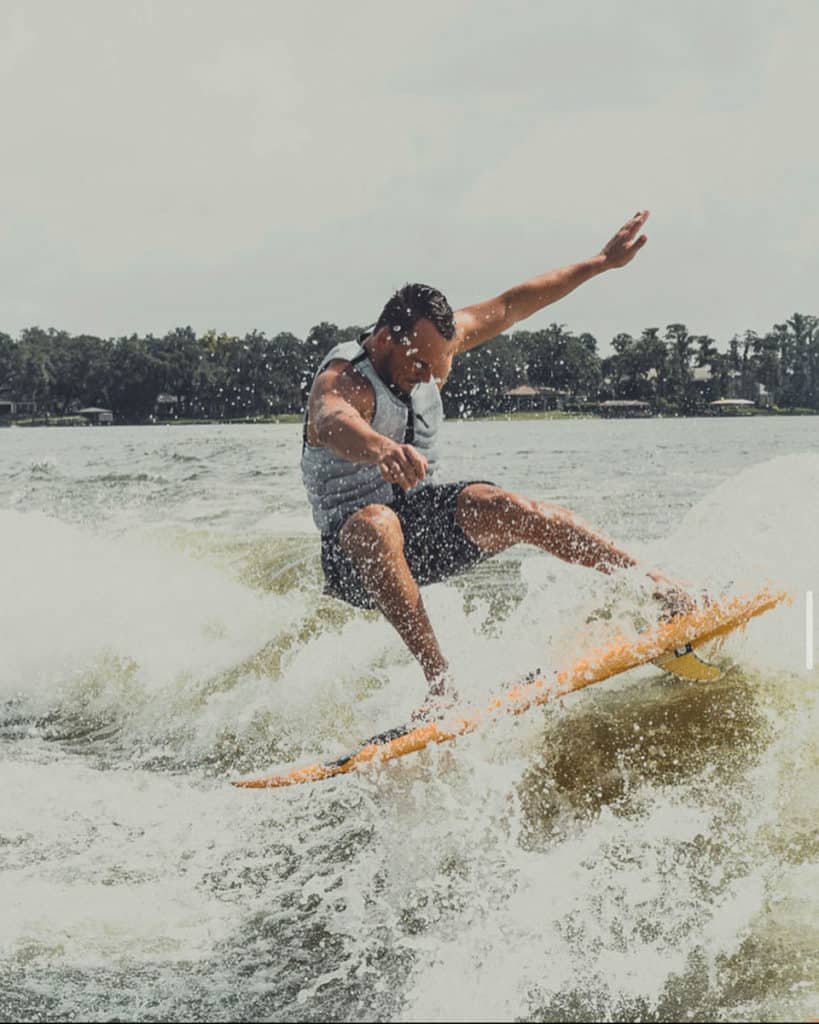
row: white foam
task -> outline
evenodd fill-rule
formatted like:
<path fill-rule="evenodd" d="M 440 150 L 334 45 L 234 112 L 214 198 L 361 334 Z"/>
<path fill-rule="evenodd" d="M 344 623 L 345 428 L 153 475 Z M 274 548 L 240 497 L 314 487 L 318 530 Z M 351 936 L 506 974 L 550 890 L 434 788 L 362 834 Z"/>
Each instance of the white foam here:
<path fill-rule="evenodd" d="M 804 865 L 784 865 L 771 840 L 785 817 L 789 835 L 805 831 L 816 810 L 804 794 L 815 791 L 815 702 L 803 671 L 803 615 L 796 609 L 766 615 L 735 640 L 730 652 L 745 669 L 753 754 L 739 777 L 709 766 L 672 777 L 633 771 L 625 760 L 602 758 L 601 788 L 614 779 L 631 802 L 576 806 L 539 761 L 560 748 L 560 723 L 577 708 L 569 733 L 590 738 L 559 749 L 563 775 L 581 774 L 603 722 L 631 730 L 650 698 L 659 716 L 679 692 L 632 677 L 544 712 L 538 711 L 401 762 L 315 787 L 263 793 L 237 792 L 207 783 L 196 770 L 176 777 L 134 769 L 94 771 L 93 763 L 29 741 L 30 762 L 9 763 L 0 792 L 6 872 L 2 877 L 0 941 L 10 954 L 40 947 L 47 962 L 91 965 L 204 958 L 221 943 L 244 942 L 243 927 L 258 939 L 260 958 L 271 953 L 256 929 L 257 914 L 291 928 L 302 898 L 318 901 L 313 921 L 344 943 L 344 967 L 295 959 L 282 970 L 305 973 L 304 1003 L 356 976 L 386 985 L 377 956 L 393 950 L 415 964 L 398 996 L 403 1020 L 483 1020 L 533 1016 L 571 993 L 589 993 L 612 1016 L 625 999 L 656 1005 L 698 957 L 712 973 L 751 936 L 809 935 L 812 875 Z M 6 582 L 0 593 L 0 697 L 19 696 L 39 710 L 88 708 L 120 717 L 125 767 L 133 750 L 155 738 L 157 753 L 207 759 L 228 736 L 241 754 L 259 743 L 253 765 L 263 772 L 268 742 L 296 757 L 339 754 L 365 735 L 402 721 L 424 692 L 421 674 L 385 621 L 361 614 L 327 623 L 288 647 L 275 674 L 251 670 L 246 660 L 326 607 L 297 589 L 282 597 L 243 587 L 224 567 L 130 534 L 108 540 L 40 514 L 0 513 L 0 555 Z M 746 470 L 699 500 L 670 536 L 637 552 L 700 587 L 756 590 L 765 580 L 794 592 L 819 585 L 819 553 L 813 543 L 819 455 L 782 457 Z M 592 637 L 604 635 L 646 595 L 637 573 L 615 581 L 528 551 L 522 561 L 523 601 L 488 629 L 486 605 L 467 612 L 457 587 L 429 587 L 424 598 L 465 699 L 479 701 L 515 674 L 565 663 Z M 710 712 L 697 705 L 682 743 L 696 747 Z M 586 612 L 608 603 L 614 618 L 585 624 Z M 540 818 L 523 803 L 542 797 L 551 809 Z M 212 878 L 228 878 L 218 896 Z M 529 828 L 545 831 L 532 843 Z M 223 672 L 224 686 L 208 687 Z"/>
<path fill-rule="evenodd" d="M 0 699 L 22 699 L 27 709 L 41 713 L 74 704 L 105 717 L 128 718 L 143 736 L 178 727 L 184 734 L 203 705 L 210 681 L 259 650 L 270 637 L 285 629 L 302 614 L 298 602 L 244 587 L 204 561 L 188 557 L 136 537 L 105 539 L 37 513 L 26 514 L 0 511 L 0 563 L 5 567 L 5 584 L 0 593 L 1 652 L 0 657 Z"/>

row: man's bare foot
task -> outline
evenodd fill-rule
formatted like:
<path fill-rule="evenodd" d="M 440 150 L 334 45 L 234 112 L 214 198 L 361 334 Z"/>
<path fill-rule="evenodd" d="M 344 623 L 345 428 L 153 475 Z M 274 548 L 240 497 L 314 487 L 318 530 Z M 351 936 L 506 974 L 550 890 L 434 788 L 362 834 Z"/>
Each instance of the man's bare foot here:
<path fill-rule="evenodd" d="M 456 702 L 459 698 L 458 693 L 454 686 L 452 675 L 449 671 L 442 672 L 428 682 L 427 698 L 437 698 L 446 697 Z"/>
<path fill-rule="evenodd" d="M 459 695 L 453 684 L 451 674 L 443 673 L 429 682 L 426 700 L 419 707 L 414 710 L 411 717 L 414 722 L 430 721 L 443 718 L 456 708 L 460 700 Z"/>
<path fill-rule="evenodd" d="M 646 574 L 655 584 L 657 588 L 651 596 L 661 604 L 661 619 L 667 621 L 676 617 L 693 612 L 697 609 L 697 602 L 684 588 L 681 584 L 659 573 L 651 573 Z"/>
<path fill-rule="evenodd" d="M 426 722 L 441 721 L 450 717 L 458 706 L 458 700 L 447 698 L 430 698 L 414 709 L 411 715 L 411 721 L 416 724 L 421 724 Z"/>

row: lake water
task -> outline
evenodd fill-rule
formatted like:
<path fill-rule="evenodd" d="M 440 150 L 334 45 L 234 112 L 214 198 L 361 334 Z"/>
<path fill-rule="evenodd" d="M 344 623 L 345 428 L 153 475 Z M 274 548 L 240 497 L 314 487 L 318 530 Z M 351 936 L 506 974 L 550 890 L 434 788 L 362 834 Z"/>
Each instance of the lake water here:
<path fill-rule="evenodd" d="M 298 472 L 300 428 L 285 425 L 4 430 L 0 436 L 0 1019 L 398 1020 L 805 1019 L 819 1016 L 819 830 L 818 673 L 806 670 L 806 590 L 819 591 L 819 419 L 464 422 L 445 425 L 446 479 L 491 479 L 528 495 L 558 501 L 697 590 L 747 592 L 767 581 L 792 593 L 794 603 L 757 621 L 724 648 L 736 666 L 716 685 L 683 684 L 646 668 L 435 750 L 322 784 L 279 791 L 235 791 L 229 779 L 344 753 L 366 735 L 403 721 L 425 692 L 420 671 L 379 615 L 354 611 L 322 596 L 317 544 Z M 535 666 L 558 668 L 650 602 L 639 572 L 608 578 L 520 548 L 426 592 L 425 600 L 464 699 L 478 702 Z"/>

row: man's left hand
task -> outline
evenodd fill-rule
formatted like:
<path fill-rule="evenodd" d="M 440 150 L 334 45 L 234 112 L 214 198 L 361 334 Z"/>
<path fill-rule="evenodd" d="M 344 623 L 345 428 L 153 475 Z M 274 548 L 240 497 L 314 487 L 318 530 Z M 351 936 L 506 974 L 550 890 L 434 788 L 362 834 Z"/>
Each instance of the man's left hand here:
<path fill-rule="evenodd" d="M 643 210 L 636 213 L 613 237 L 601 250 L 601 254 L 605 259 L 608 268 L 621 268 L 630 262 L 647 241 L 647 236 L 639 233 L 649 216 L 649 210 Z"/>

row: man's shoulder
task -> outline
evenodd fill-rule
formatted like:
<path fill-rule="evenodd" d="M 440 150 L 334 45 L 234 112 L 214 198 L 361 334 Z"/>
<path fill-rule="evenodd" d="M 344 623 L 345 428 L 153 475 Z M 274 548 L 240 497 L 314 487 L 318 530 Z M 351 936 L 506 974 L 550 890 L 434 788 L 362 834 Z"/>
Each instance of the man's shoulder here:
<path fill-rule="evenodd" d="M 332 362 L 338 361 L 347 362 L 354 362 L 361 359 L 365 353 L 359 342 L 353 340 L 339 343 L 326 352 L 322 359 L 322 364 L 328 365 Z"/>
<path fill-rule="evenodd" d="M 317 401 L 322 404 L 340 399 L 352 407 L 369 422 L 374 414 L 375 391 L 372 383 L 366 376 L 358 371 L 354 360 L 333 357 L 318 373 L 313 385 L 308 406 L 308 423 L 318 410 Z"/>
<path fill-rule="evenodd" d="M 372 384 L 366 375 L 360 371 L 356 361 L 339 357 L 334 357 L 323 366 L 317 375 L 317 380 L 324 388 L 333 387 L 350 388 L 372 392 Z"/>

